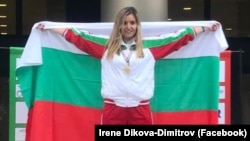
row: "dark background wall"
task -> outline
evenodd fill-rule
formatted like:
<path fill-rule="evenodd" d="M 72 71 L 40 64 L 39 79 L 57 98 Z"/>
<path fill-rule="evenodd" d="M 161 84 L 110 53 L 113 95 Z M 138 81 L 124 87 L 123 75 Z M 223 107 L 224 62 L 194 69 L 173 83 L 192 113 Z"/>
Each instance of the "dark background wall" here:
<path fill-rule="evenodd" d="M 89 1 L 85 0 L 66 0 L 66 21 L 69 22 L 100 22 L 101 20 L 101 1 L 99 0 L 93 0 Z"/>

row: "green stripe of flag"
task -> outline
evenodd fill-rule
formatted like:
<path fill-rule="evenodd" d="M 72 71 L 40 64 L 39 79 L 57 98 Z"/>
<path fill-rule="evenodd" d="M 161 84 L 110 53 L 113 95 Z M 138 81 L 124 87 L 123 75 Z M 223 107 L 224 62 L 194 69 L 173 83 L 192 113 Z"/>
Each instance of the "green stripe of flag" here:
<path fill-rule="evenodd" d="M 217 102 L 219 91 L 218 84 L 219 75 L 218 71 L 219 67 L 219 58 L 212 56 L 206 56 L 208 57 L 184 58 L 180 59 L 176 59 L 160 60 L 156 65 L 155 76 L 156 80 L 155 84 L 156 86 L 155 91 L 155 95 L 152 100 L 152 107 L 154 111 L 173 111 L 196 110 L 218 110 L 218 100 Z"/>
<path fill-rule="evenodd" d="M 43 100 L 52 101 L 69 104 L 97 108 L 102 108 L 103 102 L 100 92 L 101 86 L 101 66 L 100 61 L 88 55 L 76 54 L 43 47 L 42 49 L 43 59 L 43 63 L 41 66 L 31 67 L 22 67 L 17 70 L 17 74 L 27 73 L 20 76 L 22 92 L 29 106 L 33 105 L 34 100 Z M 155 95 L 152 100 L 151 104 L 154 111 L 170 111 L 193 110 L 217 110 L 218 100 L 218 72 L 217 72 L 219 64 L 218 57 L 211 57 L 201 57 L 185 59 L 172 59 L 158 61 L 156 65 L 155 78 L 156 78 L 155 83 L 156 84 Z M 31 77 L 28 80 L 23 78 L 27 76 Z M 31 73 L 37 77 L 32 78 Z"/>

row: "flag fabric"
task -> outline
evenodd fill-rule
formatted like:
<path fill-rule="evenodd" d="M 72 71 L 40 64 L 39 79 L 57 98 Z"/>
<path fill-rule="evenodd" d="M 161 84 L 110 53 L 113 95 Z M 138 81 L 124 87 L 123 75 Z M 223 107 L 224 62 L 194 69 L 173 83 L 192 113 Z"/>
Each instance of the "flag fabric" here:
<path fill-rule="evenodd" d="M 63 37 L 48 30 L 42 31 L 36 29 L 37 22 L 33 27 L 17 67 L 16 73 L 24 99 L 29 110 L 26 128 L 26 141 L 94 141 L 94 125 L 100 124 L 103 102 L 101 95 L 101 61 L 78 49 L 72 44 L 66 41 Z M 195 37 L 195 40 L 179 50 L 156 62 L 155 71 L 155 91 L 154 96 L 150 102 L 152 109 L 155 124 L 218 124 L 219 82 L 219 69 L 220 53 L 227 49 L 228 45 L 223 32 L 222 27 L 215 32 L 206 32 Z M 198 21 L 186 22 L 142 22 L 143 36 L 152 36 L 174 32 L 179 29 L 189 26 L 210 26 L 217 21 Z M 45 25 L 45 29 L 65 27 L 73 27 L 82 30 L 86 30 L 93 34 L 109 36 L 114 23 L 70 23 L 42 21 Z"/>

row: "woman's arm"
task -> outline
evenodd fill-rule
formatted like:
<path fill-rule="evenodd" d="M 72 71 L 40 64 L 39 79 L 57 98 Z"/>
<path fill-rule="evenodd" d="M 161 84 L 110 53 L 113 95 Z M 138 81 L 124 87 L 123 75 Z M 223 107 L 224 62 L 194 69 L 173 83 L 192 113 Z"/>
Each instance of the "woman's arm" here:
<path fill-rule="evenodd" d="M 73 44 L 79 49 L 88 54 L 96 58 L 101 59 L 103 54 L 104 54 L 105 48 L 105 44 L 99 43 L 101 41 L 106 41 L 106 39 L 104 38 L 100 38 L 93 36 L 90 35 L 90 34 L 82 32 L 83 33 L 78 32 L 74 32 L 72 29 L 68 28 L 51 28 L 47 30 L 49 30 L 62 36 L 69 42 Z M 35 28 L 42 30 L 42 31 L 46 29 L 44 29 L 44 24 L 37 24 L 39 25 Z"/>
<path fill-rule="evenodd" d="M 220 26 L 220 24 L 218 23 L 216 23 L 211 26 L 212 27 L 206 26 L 207 27 L 203 26 L 193 27 L 193 29 L 196 35 L 197 35 L 204 32 L 209 31 L 216 31 Z"/>
<path fill-rule="evenodd" d="M 176 32 L 171 36 L 167 36 L 163 38 L 157 40 L 153 40 L 147 42 L 151 42 L 146 44 L 154 44 L 155 46 L 150 48 L 150 50 L 156 60 L 157 60 L 164 57 L 173 52 L 178 50 L 185 45 L 187 45 L 189 42 L 194 40 L 196 36 L 204 32 L 211 31 L 215 31 L 221 26 L 219 25 L 221 24 L 218 23 L 214 24 L 210 27 L 201 26 L 191 27 L 185 28 L 185 30 L 180 30 L 177 32 Z M 157 42 L 161 44 L 156 44 Z M 148 41 L 145 41 L 144 39 L 145 43 Z M 153 43 L 154 42 L 156 43 Z"/>

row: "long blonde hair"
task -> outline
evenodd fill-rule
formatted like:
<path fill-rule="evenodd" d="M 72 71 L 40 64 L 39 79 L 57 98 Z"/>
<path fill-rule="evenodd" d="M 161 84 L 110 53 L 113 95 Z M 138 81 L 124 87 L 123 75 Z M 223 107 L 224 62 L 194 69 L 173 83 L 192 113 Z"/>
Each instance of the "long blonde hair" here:
<path fill-rule="evenodd" d="M 137 24 L 137 29 L 134 38 L 135 38 L 136 46 L 136 56 L 138 57 L 142 57 L 144 56 L 143 52 L 142 41 L 142 32 L 141 25 L 137 10 L 133 7 L 126 7 L 122 9 L 118 13 L 116 17 L 112 32 L 111 33 L 109 40 L 107 41 L 106 48 L 108 52 L 107 53 L 107 58 L 108 60 L 113 59 L 115 53 L 116 54 L 120 54 L 121 49 L 120 48 L 121 43 L 122 41 L 122 37 L 121 30 L 124 23 L 125 17 L 131 14 L 135 17 Z"/>

